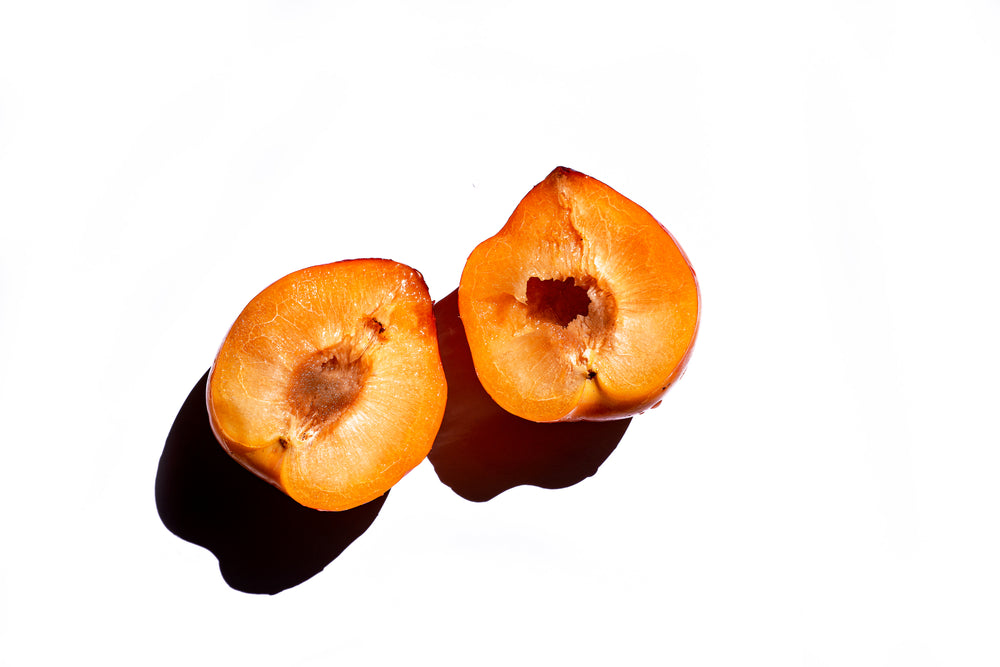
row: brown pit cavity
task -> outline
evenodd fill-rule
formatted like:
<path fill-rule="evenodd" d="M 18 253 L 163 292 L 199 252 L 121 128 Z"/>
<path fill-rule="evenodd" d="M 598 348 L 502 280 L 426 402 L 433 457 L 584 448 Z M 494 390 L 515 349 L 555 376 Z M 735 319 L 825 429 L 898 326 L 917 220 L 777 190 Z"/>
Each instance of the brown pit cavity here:
<path fill-rule="evenodd" d="M 527 282 L 526 291 L 526 300 L 529 311 L 535 317 L 566 327 L 579 316 L 587 317 L 592 302 L 585 286 L 575 285 L 575 277 L 570 277 L 564 280 L 530 277 Z"/>
<path fill-rule="evenodd" d="M 288 403 L 293 413 L 307 430 L 315 430 L 330 422 L 337 420 L 354 402 L 360 394 L 370 368 L 363 355 L 353 355 L 349 346 L 336 346 L 315 352 L 299 364 L 294 370 L 288 391 Z"/>

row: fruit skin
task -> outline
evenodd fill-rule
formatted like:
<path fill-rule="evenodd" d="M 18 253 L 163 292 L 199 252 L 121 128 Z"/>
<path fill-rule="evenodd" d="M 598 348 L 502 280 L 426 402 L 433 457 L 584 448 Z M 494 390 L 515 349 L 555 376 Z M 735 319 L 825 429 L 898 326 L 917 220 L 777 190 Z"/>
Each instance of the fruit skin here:
<path fill-rule="evenodd" d="M 358 259 L 311 267 L 287 275 L 258 294 L 238 317 L 222 345 L 211 370 L 205 393 L 210 421 L 215 438 L 238 463 L 309 508 L 331 511 L 348 510 L 380 497 L 427 456 L 444 413 L 447 387 L 437 348 L 436 329 L 429 292 L 419 271 L 385 259 Z"/>
<path fill-rule="evenodd" d="M 645 210 L 599 180 L 560 166 L 526 195 L 499 232 L 476 247 L 465 265 L 459 288 L 459 308 L 479 378 L 489 395 L 504 409 L 523 418 L 539 422 L 620 419 L 656 406 L 666 391 L 684 372 L 692 351 L 700 320 L 700 294 L 696 277 L 688 259 L 669 232 Z"/>

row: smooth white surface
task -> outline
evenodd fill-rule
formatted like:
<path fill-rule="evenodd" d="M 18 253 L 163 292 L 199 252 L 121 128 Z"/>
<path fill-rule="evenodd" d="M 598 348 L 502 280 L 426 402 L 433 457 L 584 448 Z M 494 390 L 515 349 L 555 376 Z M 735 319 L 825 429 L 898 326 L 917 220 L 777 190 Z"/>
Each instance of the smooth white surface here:
<path fill-rule="evenodd" d="M 1000 5 L 995 0 L 934 2 L 319 2 L 278 0 L 252 3 L 12 2 L 0 6 L 0 380 L 5 472 L 0 489 L 0 664 L 77 664 L 89 655 L 107 664 L 501 664 L 852 665 L 994 665 L 1000 662 L 1000 465 L 996 248 L 1000 235 Z M 436 299 L 453 290 L 470 249 L 500 228 L 522 195 L 558 164 L 601 179 L 647 208 L 675 234 L 699 273 L 704 309 L 700 338 L 687 374 L 657 410 L 637 418 L 598 475 L 566 490 L 514 489 L 485 504 L 467 502 L 442 485 L 427 462 L 397 485 L 371 529 L 317 576 L 274 597 L 246 595 L 226 586 L 212 553 L 172 535 L 158 518 L 153 490 L 158 461 L 173 420 L 238 312 L 261 288 L 293 269 L 339 259 L 383 255 L 421 269 Z"/>

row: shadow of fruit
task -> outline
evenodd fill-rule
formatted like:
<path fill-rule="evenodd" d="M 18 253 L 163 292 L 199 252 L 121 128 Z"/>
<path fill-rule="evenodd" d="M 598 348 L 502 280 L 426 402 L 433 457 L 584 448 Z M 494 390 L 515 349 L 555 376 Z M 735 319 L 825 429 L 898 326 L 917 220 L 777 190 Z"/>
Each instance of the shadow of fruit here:
<path fill-rule="evenodd" d="M 205 398 L 208 372 L 193 387 L 177 415 L 165 443 L 156 475 L 155 494 L 157 509 L 163 524 L 172 532 L 183 539 L 206 548 L 218 558 L 221 573 L 228 585 L 237 590 L 249 593 L 274 594 L 299 584 L 320 572 L 369 528 L 379 513 L 387 494 L 357 508 L 341 512 L 321 512 L 304 507 L 236 463 L 217 442 L 210 427 Z"/>
<path fill-rule="evenodd" d="M 595 422 L 535 423 L 510 414 L 491 399 L 478 380 L 457 308 L 457 292 L 453 292 L 434 306 L 442 362 L 448 382 L 448 400 L 443 421 L 429 457 L 440 480 L 459 495 L 471 501 L 486 501 L 515 486 L 530 485 L 551 489 L 569 487 L 593 475 L 615 449 L 630 423 L 629 419 Z"/>

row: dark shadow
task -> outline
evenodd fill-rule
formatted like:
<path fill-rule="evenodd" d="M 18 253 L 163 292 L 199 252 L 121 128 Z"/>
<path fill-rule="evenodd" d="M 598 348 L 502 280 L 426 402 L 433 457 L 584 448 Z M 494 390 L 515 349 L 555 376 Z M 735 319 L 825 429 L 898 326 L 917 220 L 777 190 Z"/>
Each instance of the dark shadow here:
<path fill-rule="evenodd" d="M 530 485 L 552 489 L 571 486 L 594 474 L 615 449 L 630 423 L 630 419 L 602 422 L 579 422 L 540 424 L 521 419 L 505 411 L 492 400 L 480 383 L 474 369 L 471 354 L 459 316 L 456 290 L 434 306 L 441 356 L 448 384 L 448 401 L 442 425 L 429 456 L 439 478 L 459 495 L 471 501 L 486 501 L 515 486 Z"/>
<path fill-rule="evenodd" d="M 357 508 L 342 512 L 320 512 L 300 505 L 235 462 L 217 442 L 211 430 L 206 405 L 207 372 L 194 387 L 181 408 L 168 435 L 158 468 L 155 487 L 157 509 L 165 526 L 181 538 L 204 547 L 217 556 L 223 578 L 233 588 L 244 592 L 274 594 L 301 583 L 323 570 L 373 523 L 388 494 Z"/>

